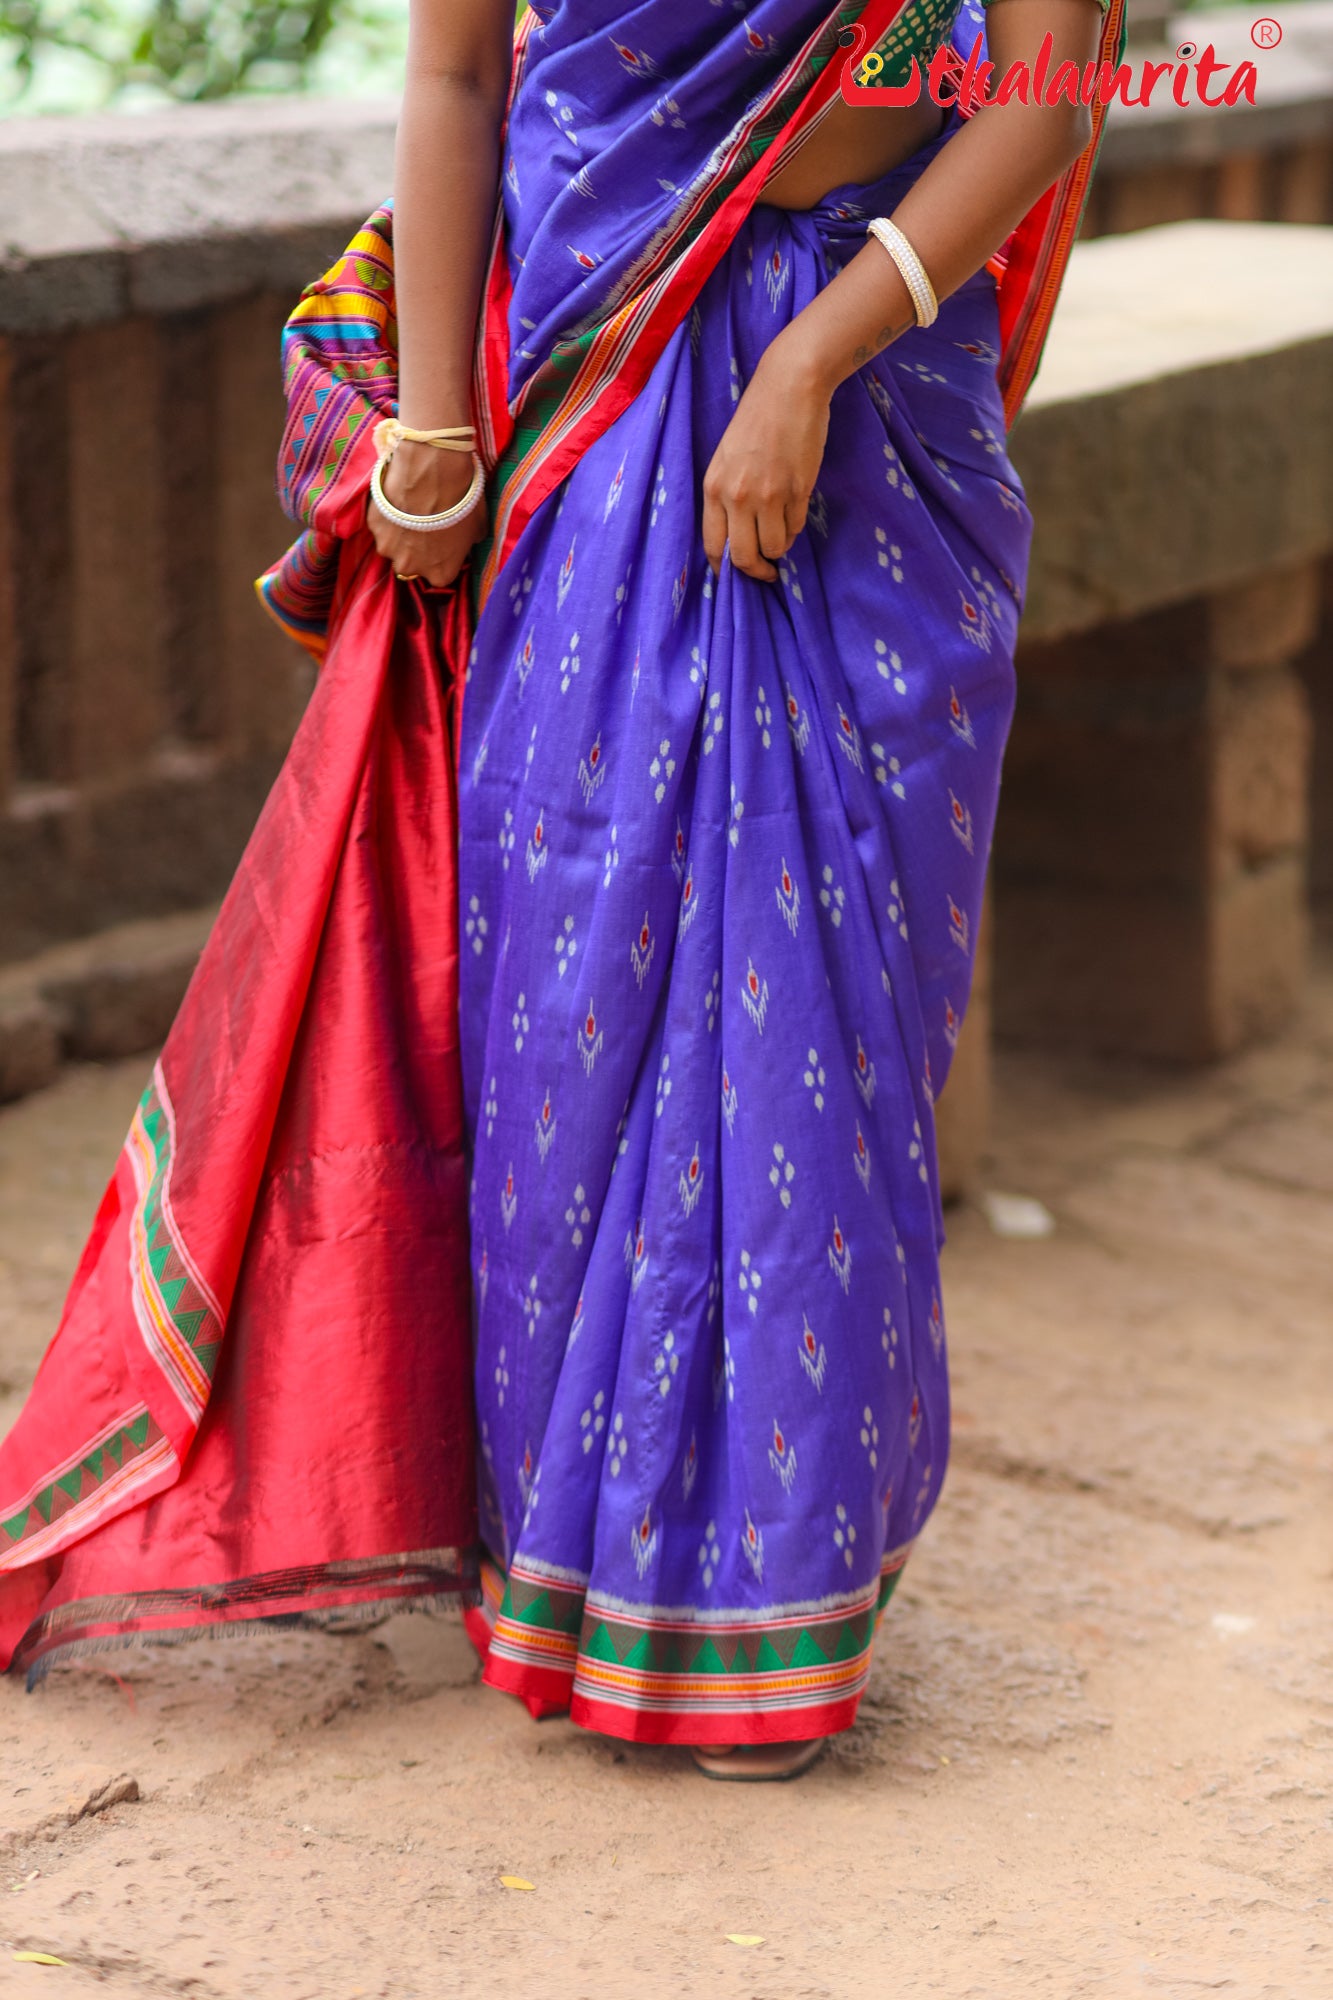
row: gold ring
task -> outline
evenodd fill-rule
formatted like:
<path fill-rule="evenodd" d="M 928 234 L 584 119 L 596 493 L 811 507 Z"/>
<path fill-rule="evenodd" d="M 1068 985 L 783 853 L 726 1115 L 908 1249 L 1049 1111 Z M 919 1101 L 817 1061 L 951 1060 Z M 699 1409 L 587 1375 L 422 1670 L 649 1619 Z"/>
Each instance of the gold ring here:
<path fill-rule="evenodd" d="M 418 573 L 409 573 L 395 572 L 396 580 L 401 581 L 413 581 L 420 580 Z"/>

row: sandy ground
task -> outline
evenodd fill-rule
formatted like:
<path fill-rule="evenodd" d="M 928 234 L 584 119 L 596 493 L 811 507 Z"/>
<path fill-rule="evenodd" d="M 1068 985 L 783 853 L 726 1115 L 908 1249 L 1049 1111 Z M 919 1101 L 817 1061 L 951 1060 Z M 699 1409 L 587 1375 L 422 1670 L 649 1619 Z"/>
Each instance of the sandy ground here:
<path fill-rule="evenodd" d="M 1299 1031 L 1219 1072 L 1193 1077 L 1009 1059 L 1003 1065 L 991 1186 L 1041 1198 L 1059 1225 L 1045 1241 L 1001 1239 L 978 1208 L 955 1213 L 945 1271 L 957 1390 L 956 1452 L 946 1493 L 886 1621 L 861 1722 L 810 1776 L 785 1789 L 710 1786 L 675 1752 L 626 1750 L 524 1712 L 481 1687 L 458 1625 L 410 1616 L 360 1638 L 295 1635 L 118 1655 L 55 1674 L 34 1696 L 0 1682 L 0 1992 L 73 1995 L 421 1996 L 717 1995 L 745 2000 L 859 1996 L 1333 1996 L 1333 964 L 1326 964 Z M 0 1120 L 0 1429 L 30 1380 L 146 1065 L 77 1070 Z M 109 1779 L 134 1778 L 139 1797 L 96 1811 Z M 64 1969 L 13 1959 L 23 1949 L 62 1957 Z"/>

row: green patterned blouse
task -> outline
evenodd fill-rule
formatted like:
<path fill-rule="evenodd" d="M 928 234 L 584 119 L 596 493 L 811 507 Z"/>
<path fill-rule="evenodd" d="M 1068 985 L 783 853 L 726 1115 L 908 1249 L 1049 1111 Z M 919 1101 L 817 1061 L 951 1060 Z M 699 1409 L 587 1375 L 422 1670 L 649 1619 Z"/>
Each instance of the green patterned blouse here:
<path fill-rule="evenodd" d="M 968 0 L 907 0 L 876 47 L 884 63 L 883 71 L 873 80 L 876 85 L 888 86 L 902 83 L 909 74 L 911 60 L 914 55 L 924 71 L 932 58 L 950 39 L 958 16 L 965 8 Z M 971 8 L 980 29 L 980 10 L 992 5 L 992 0 L 978 0 L 978 5 Z M 1104 12 L 1110 0 L 1098 0 Z M 970 46 L 970 35 L 962 46 Z"/>

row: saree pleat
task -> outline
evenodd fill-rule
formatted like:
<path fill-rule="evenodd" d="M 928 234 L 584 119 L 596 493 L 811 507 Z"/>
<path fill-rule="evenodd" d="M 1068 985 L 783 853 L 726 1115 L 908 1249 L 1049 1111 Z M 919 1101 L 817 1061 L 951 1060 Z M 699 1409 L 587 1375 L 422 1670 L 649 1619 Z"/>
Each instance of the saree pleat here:
<path fill-rule="evenodd" d="M 1011 664 L 1030 524 L 1003 442 L 995 282 L 984 273 L 837 394 L 810 520 L 770 588 L 724 566 L 714 582 L 699 545 L 700 486 L 710 456 L 766 345 L 861 244 L 865 215 L 890 210 L 935 148 L 873 188 L 837 190 L 807 215 L 755 208 L 631 408 L 597 440 L 523 533 L 476 627 L 464 714 L 460 801 L 465 1105 L 473 1141 L 472 1220 L 483 1534 L 496 1570 L 486 1601 L 487 1681 L 608 1733 L 663 1742 L 793 1739 L 848 1726 L 864 1686 L 876 1620 L 941 1489 L 949 1432 L 932 1110 L 964 1014 L 1013 681 Z"/>

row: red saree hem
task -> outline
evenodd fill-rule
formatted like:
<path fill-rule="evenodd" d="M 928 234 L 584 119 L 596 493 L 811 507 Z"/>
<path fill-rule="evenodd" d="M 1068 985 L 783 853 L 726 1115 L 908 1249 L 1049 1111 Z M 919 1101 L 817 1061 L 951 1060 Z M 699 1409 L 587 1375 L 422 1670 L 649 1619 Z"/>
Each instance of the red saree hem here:
<path fill-rule="evenodd" d="M 467 1603 L 476 1595 L 476 1562 L 470 1551 L 440 1549 L 279 1571 L 207 1586 L 78 1599 L 42 1613 L 30 1624 L 14 1650 L 10 1671 L 26 1674 L 30 1689 L 56 1664 L 140 1642 L 163 1645 L 274 1628 L 322 1629 L 332 1613 L 349 1614 L 368 1626 L 384 1614 L 403 1609 L 436 1610 Z"/>
<path fill-rule="evenodd" d="M 570 1677 L 557 1669 L 527 1668 L 517 1669 L 487 1657 L 482 1677 L 484 1685 L 514 1696 L 521 1701 L 535 1720 L 571 1711 Z"/>
<path fill-rule="evenodd" d="M 492 1564 L 483 1559 L 480 1566 L 479 1585 L 475 1600 L 464 1609 L 464 1626 L 484 1669 L 487 1663 L 496 1616 L 503 1596 L 503 1585 L 498 1572 Z M 552 1680 L 542 1687 L 536 1684 L 503 1689 L 522 1701 L 534 1721 L 568 1712 L 570 1703 L 568 1676 Z M 483 1671 L 483 1681 L 489 1685 L 497 1685 Z"/>
<path fill-rule="evenodd" d="M 745 1709 L 726 1710 L 713 1714 L 650 1713 L 630 1711 L 577 1695 L 571 1706 L 571 1719 L 579 1727 L 624 1741 L 650 1745 L 711 1747 L 736 1745 L 747 1747 L 807 1741 L 844 1732 L 854 1725 L 861 1698 L 860 1694 L 821 1704 L 817 1703 L 778 1713 Z"/>

